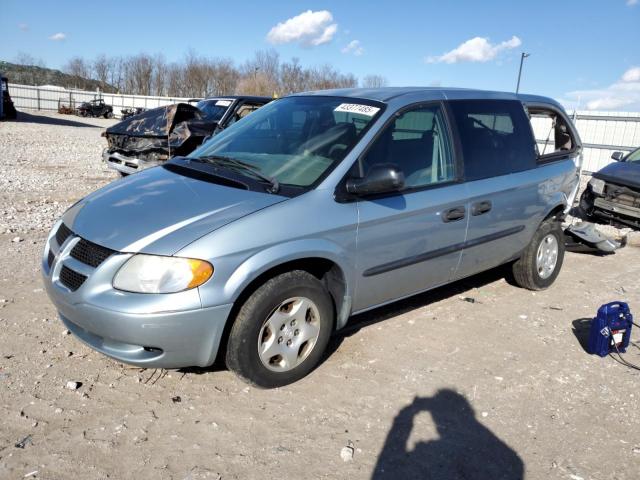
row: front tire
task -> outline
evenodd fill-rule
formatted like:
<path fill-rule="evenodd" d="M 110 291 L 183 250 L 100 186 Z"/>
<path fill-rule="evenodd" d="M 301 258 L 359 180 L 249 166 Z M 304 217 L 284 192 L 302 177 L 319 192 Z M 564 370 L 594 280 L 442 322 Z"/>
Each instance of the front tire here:
<path fill-rule="evenodd" d="M 285 273 L 270 279 L 256 290 L 242 305 L 235 319 L 229 335 L 226 354 L 226 364 L 228 368 L 249 383 L 262 388 L 274 388 L 292 383 L 309 374 L 321 359 L 330 337 L 334 321 L 334 310 L 330 295 L 319 280 L 307 272 L 298 270 Z"/>
<path fill-rule="evenodd" d="M 564 237 L 560 222 L 549 219 L 543 222 L 539 227 L 530 243 L 517 261 L 513 265 L 513 273 L 516 283 L 523 288 L 536 291 L 545 289 L 552 285 L 560 272 L 563 262 L 565 250 Z"/>

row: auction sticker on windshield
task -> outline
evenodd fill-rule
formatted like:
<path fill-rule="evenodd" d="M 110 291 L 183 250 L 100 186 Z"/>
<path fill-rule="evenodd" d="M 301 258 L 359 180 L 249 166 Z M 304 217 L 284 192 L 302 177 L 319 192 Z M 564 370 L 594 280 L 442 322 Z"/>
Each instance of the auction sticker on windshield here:
<path fill-rule="evenodd" d="M 217 101 L 216 101 L 215 105 L 218 106 L 228 107 L 233 102 L 230 100 L 219 100 Z"/>
<path fill-rule="evenodd" d="M 356 113 L 372 117 L 380 110 L 380 108 L 362 104 L 355 104 L 344 103 L 333 109 L 337 112 Z"/>

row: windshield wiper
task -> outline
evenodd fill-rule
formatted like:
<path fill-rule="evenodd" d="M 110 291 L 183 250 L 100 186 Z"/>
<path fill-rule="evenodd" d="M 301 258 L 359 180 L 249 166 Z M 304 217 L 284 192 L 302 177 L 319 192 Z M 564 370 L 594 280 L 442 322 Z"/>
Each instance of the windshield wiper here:
<path fill-rule="evenodd" d="M 247 172 L 248 172 L 259 179 L 264 181 L 270 184 L 270 188 L 266 190 L 270 193 L 277 193 L 280 189 L 280 184 L 276 178 L 266 175 L 257 168 L 252 165 L 241 160 L 230 157 L 218 155 L 204 155 L 193 159 L 200 160 L 212 163 L 214 162 L 223 166 L 233 168 Z"/>

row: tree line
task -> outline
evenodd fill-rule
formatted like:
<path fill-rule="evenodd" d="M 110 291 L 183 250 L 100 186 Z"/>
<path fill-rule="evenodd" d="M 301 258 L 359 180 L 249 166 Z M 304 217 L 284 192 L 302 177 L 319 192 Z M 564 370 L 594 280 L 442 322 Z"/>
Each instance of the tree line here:
<path fill-rule="evenodd" d="M 167 62 L 162 54 L 140 54 L 128 56 L 109 56 L 102 54 L 92 59 L 73 57 L 65 65 L 62 71 L 77 77 L 94 79 L 106 86 L 112 86 L 118 93 L 129 94 L 183 97 L 204 97 L 236 94 L 278 96 L 309 90 L 356 87 L 379 87 L 387 85 L 387 80 L 379 75 L 366 75 L 360 82 L 354 74 L 340 72 L 330 65 L 303 67 L 297 57 L 283 62 L 275 49 L 256 51 L 252 58 L 237 66 L 233 59 L 201 56 L 191 49 L 179 62 Z"/>

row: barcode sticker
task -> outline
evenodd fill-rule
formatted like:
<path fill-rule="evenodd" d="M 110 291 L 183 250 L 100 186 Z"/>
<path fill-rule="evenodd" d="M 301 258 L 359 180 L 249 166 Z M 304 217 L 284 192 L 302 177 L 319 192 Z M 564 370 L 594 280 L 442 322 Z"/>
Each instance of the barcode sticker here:
<path fill-rule="evenodd" d="M 380 108 L 362 104 L 355 104 L 343 103 L 333 110 L 337 112 L 354 113 L 360 114 L 371 117 L 378 113 Z"/>

